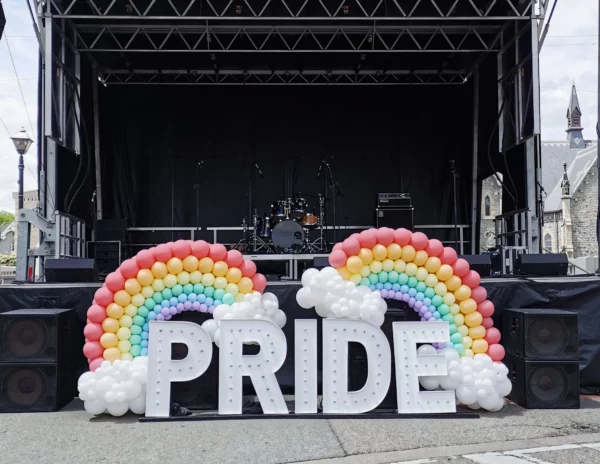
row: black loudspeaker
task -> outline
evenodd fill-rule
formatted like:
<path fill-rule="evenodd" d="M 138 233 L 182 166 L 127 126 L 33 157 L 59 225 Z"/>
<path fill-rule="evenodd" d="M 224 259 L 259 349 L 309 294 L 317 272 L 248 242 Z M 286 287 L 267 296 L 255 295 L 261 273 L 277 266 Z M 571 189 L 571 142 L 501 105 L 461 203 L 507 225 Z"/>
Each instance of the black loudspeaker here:
<path fill-rule="evenodd" d="M 328 257 L 317 257 L 313 258 L 313 267 L 320 270 L 326 267 L 330 266 L 328 259 Z"/>
<path fill-rule="evenodd" d="M 47 282 L 61 282 L 65 283 L 82 282 L 98 282 L 98 274 L 96 268 L 94 259 L 47 259 L 45 263 L 45 276 Z"/>
<path fill-rule="evenodd" d="M 75 323 L 75 311 L 68 309 L 23 309 L 0 314 L 0 412 L 33 412 L 56 411 L 72 401 L 76 395 L 77 376 L 76 367 L 79 362 L 77 356 L 83 343 L 82 335 L 78 333 Z"/>
<path fill-rule="evenodd" d="M 414 224 L 413 216 L 414 208 L 394 208 L 396 209 L 376 208 L 376 228 L 387 227 L 395 229 L 400 228 L 405 228 L 409 230 L 413 230 Z"/>
<path fill-rule="evenodd" d="M 502 324 L 502 340 L 507 353 L 528 360 L 545 361 L 570 360 L 579 361 L 578 318 L 578 313 L 553 309 L 543 309 L 525 308 L 523 309 L 505 309 L 501 312 Z"/>
<path fill-rule="evenodd" d="M 459 258 L 465 259 L 469 264 L 471 270 L 478 272 L 481 277 L 489 277 L 491 274 L 491 258 L 489 254 L 483 254 L 479 255 L 464 255 Z"/>
<path fill-rule="evenodd" d="M 523 254 L 518 257 L 516 267 L 518 273 L 534 276 L 566 276 L 568 272 L 568 258 L 566 254 Z"/>
<path fill-rule="evenodd" d="M 580 405 L 579 384 L 579 361 L 530 361 L 508 354 L 503 361 L 509 371 L 509 377 L 513 387 L 509 397 L 513 402 L 529 409 L 578 409 Z"/>

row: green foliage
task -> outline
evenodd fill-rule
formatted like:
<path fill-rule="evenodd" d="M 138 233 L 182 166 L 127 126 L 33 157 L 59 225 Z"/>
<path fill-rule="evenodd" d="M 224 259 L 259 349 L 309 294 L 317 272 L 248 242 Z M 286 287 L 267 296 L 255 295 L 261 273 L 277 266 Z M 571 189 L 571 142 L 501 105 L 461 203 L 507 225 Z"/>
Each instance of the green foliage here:
<path fill-rule="evenodd" d="M 16 266 L 16 255 L 12 254 L 0 254 L 0 265 L 11 266 Z"/>
<path fill-rule="evenodd" d="M 11 213 L 7 211 L 1 210 L 0 213 L 0 225 L 8 225 L 12 223 L 14 219 L 14 214 Z"/>

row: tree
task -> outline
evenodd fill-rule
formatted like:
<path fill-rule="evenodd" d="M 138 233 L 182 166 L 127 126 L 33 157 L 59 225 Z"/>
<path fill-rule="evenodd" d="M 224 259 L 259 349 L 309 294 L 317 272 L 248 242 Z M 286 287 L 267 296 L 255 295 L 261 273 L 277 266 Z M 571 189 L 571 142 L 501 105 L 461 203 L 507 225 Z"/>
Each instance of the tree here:
<path fill-rule="evenodd" d="M 8 225 L 10 224 L 14 221 L 15 215 L 7 211 L 1 210 L 0 211 L 0 225 Z"/>

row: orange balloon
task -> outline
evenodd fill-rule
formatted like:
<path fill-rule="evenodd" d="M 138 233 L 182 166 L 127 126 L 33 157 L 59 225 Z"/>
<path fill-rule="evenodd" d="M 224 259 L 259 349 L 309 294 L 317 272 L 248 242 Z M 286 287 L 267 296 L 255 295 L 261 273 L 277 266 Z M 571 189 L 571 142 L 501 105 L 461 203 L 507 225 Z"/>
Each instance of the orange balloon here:
<path fill-rule="evenodd" d="M 469 328 L 469 335 L 473 340 L 482 339 L 484 338 L 486 334 L 486 329 L 482 326 L 480 325 L 475 327 Z"/>
<path fill-rule="evenodd" d="M 436 275 L 440 281 L 445 281 L 449 279 L 453 274 L 453 270 L 451 266 L 447 264 L 442 264 L 438 270 L 436 271 Z"/>
<path fill-rule="evenodd" d="M 252 290 L 253 286 L 252 280 L 250 278 L 246 277 L 242 277 L 237 284 L 240 292 L 244 293 L 248 293 Z"/>
<path fill-rule="evenodd" d="M 407 245 L 402 248 L 402 251 L 401 258 L 404 262 L 409 263 L 407 262 L 412 262 L 416 255 L 416 250 L 411 245 Z"/>
<path fill-rule="evenodd" d="M 415 255 L 415 257 L 412 261 L 418 266 L 422 266 L 427 262 L 428 258 L 429 258 L 427 252 L 423 250 L 418 250 Z"/>
<path fill-rule="evenodd" d="M 242 273 L 240 269 L 235 267 L 233 268 L 229 268 L 227 272 L 225 277 L 227 278 L 228 282 L 234 283 L 234 284 L 239 282 L 242 277 Z"/>
<path fill-rule="evenodd" d="M 212 273 L 217 277 L 222 277 L 226 275 L 228 268 L 227 264 L 223 261 L 218 261 L 214 263 L 214 264 Z"/>
<path fill-rule="evenodd" d="M 372 249 L 373 253 L 373 258 L 378 261 L 382 261 L 386 259 L 387 255 L 387 247 L 384 247 L 386 246 L 380 244 L 376 244 Z"/>
<path fill-rule="evenodd" d="M 114 302 L 123 307 L 127 306 L 131 301 L 131 295 L 127 292 L 124 290 L 120 290 L 114 294 Z"/>
<path fill-rule="evenodd" d="M 477 310 L 477 304 L 473 299 L 469 298 L 468 299 L 461 301 L 459 304 L 460 309 L 461 313 L 465 314 L 465 315 L 473 313 Z"/>
<path fill-rule="evenodd" d="M 350 257 L 349 257 L 346 263 L 346 267 L 351 274 L 357 274 L 361 272 L 363 265 L 363 263 L 362 259 L 357 256 L 352 256 Z"/>
<path fill-rule="evenodd" d="M 371 249 L 365 248 L 361 248 L 360 252 L 359 250 L 358 256 L 362 261 L 365 265 L 369 265 L 373 260 L 373 253 Z"/>
<path fill-rule="evenodd" d="M 115 347 L 118 343 L 118 338 L 116 334 L 114 333 L 105 333 L 101 336 L 100 340 L 100 344 L 105 348 Z"/>
<path fill-rule="evenodd" d="M 126 280 L 124 287 L 126 292 L 133 296 L 133 295 L 140 293 L 142 287 L 136 278 L 131 278 Z"/>
<path fill-rule="evenodd" d="M 208 257 L 203 257 L 199 262 L 198 266 L 198 270 L 204 274 L 207 273 L 212 272 L 213 267 L 214 263 L 212 259 Z"/>
<path fill-rule="evenodd" d="M 111 362 L 121 358 L 121 353 L 119 349 L 115 347 L 111 347 L 106 349 L 105 348 L 103 355 L 104 359 Z"/>
<path fill-rule="evenodd" d="M 109 318 L 115 319 L 119 319 L 124 313 L 124 309 L 120 306 L 115 303 L 112 303 L 108 305 L 106 309 L 106 313 Z"/>
<path fill-rule="evenodd" d="M 463 301 L 469 299 L 471 295 L 471 289 L 467 286 L 462 284 L 459 288 L 454 291 L 455 296 L 458 301 Z"/>
<path fill-rule="evenodd" d="M 119 327 L 119 323 L 116 319 L 108 317 L 102 323 L 102 327 L 105 332 L 110 333 L 115 333 L 118 331 Z"/>
<path fill-rule="evenodd" d="M 461 283 L 461 279 L 458 276 L 454 275 L 449 278 L 449 279 L 445 281 L 445 283 L 449 291 L 453 292 L 460 287 Z"/>
<path fill-rule="evenodd" d="M 140 271 L 139 269 L 137 276 L 137 280 L 140 284 L 142 286 L 147 286 L 151 285 L 154 280 L 154 277 L 152 273 L 149 269 L 141 269 Z"/>
<path fill-rule="evenodd" d="M 170 273 L 176 275 L 183 271 L 183 263 L 179 258 L 173 257 L 167 262 L 167 268 L 169 272 Z"/>
<path fill-rule="evenodd" d="M 166 264 L 162 262 L 158 261 L 152 265 L 151 270 L 155 278 L 159 278 L 160 279 L 164 278 L 167 274 L 168 272 Z"/>
<path fill-rule="evenodd" d="M 183 266 L 184 270 L 190 273 L 196 271 L 198 268 L 199 261 L 198 258 L 193 255 L 190 255 L 183 259 Z"/>
<path fill-rule="evenodd" d="M 431 273 L 435 273 L 439 269 L 441 265 L 441 260 L 437 257 L 429 257 L 426 262 L 424 266 L 427 271 Z"/>
<path fill-rule="evenodd" d="M 395 261 L 401 257 L 402 249 L 398 244 L 394 243 L 391 244 L 387 246 L 387 257 L 390 259 Z"/>
<path fill-rule="evenodd" d="M 351 276 L 351 274 L 347 268 L 345 267 L 340 267 L 342 268 L 338 268 L 337 270 L 341 277 L 345 280 L 349 280 Z"/>
<path fill-rule="evenodd" d="M 465 317 L 465 324 L 469 327 L 475 327 L 480 326 L 483 320 L 483 318 L 480 313 L 476 312 L 472 312 L 474 313 L 468 314 Z"/>
<path fill-rule="evenodd" d="M 488 344 L 486 340 L 482 339 L 478 339 L 473 341 L 472 350 L 475 354 L 484 353 L 486 352 L 488 348 Z"/>

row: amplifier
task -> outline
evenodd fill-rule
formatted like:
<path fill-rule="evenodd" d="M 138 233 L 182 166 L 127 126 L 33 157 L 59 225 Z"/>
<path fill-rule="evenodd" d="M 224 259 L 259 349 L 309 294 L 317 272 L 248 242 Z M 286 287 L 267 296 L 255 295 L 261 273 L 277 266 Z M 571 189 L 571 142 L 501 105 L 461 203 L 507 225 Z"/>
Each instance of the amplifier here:
<path fill-rule="evenodd" d="M 414 226 L 413 213 L 415 208 L 376 208 L 376 215 L 375 224 L 376 228 L 387 227 L 395 229 L 398 228 L 405 228 L 409 230 L 413 230 Z"/>
<path fill-rule="evenodd" d="M 377 208 L 394 208 L 405 207 L 409 208 L 412 207 L 411 198 L 409 193 L 377 193 Z"/>

